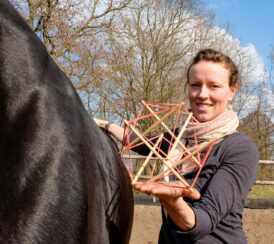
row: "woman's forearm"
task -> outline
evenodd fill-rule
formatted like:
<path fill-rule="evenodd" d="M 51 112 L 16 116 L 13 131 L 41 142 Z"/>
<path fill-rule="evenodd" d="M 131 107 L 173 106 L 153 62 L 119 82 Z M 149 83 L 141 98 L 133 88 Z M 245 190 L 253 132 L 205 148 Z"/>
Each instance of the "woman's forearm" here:
<path fill-rule="evenodd" d="M 113 136 L 118 140 L 121 142 L 122 142 L 124 133 L 124 129 L 121 127 L 113 123 L 111 123 L 108 128 L 109 133 Z"/>

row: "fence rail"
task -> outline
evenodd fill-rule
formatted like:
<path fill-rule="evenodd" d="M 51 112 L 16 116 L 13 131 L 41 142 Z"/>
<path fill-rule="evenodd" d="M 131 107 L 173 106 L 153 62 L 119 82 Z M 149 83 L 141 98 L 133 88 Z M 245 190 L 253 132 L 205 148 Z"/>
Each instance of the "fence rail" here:
<path fill-rule="evenodd" d="M 264 185 L 274 185 L 274 181 L 270 181 L 260 180 L 256 180 L 255 184 Z"/>
<path fill-rule="evenodd" d="M 259 163 L 262 164 L 270 164 L 274 165 L 274 161 L 268 160 L 259 160 Z"/>

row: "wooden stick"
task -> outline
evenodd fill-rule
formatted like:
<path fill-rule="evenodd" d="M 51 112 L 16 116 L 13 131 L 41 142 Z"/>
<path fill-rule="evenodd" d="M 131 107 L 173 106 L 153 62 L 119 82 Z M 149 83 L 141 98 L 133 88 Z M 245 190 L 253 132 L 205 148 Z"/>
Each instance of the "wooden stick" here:
<path fill-rule="evenodd" d="M 138 172 L 132 181 L 132 185 L 134 185 L 136 183 L 144 169 L 148 163 L 151 158 L 153 154 L 153 151 L 151 151 L 144 162 L 140 168 Z M 161 141 L 164 135 L 163 133 L 158 139 L 153 148 L 155 151 Z"/>
<path fill-rule="evenodd" d="M 185 157 L 184 158 L 173 165 L 174 168 L 183 163 L 188 159 L 192 157 L 194 155 L 198 153 L 210 145 L 212 141 L 211 141 L 209 142 L 208 142 L 204 144 L 203 144 L 193 152 L 189 155 Z M 159 174 L 151 178 L 149 181 L 150 182 L 158 180 L 164 177 L 164 175 L 170 170 L 168 169 L 166 170 L 165 170 Z"/>
<path fill-rule="evenodd" d="M 169 162 L 169 161 L 164 160 L 164 158 L 155 150 L 153 148 L 138 131 L 138 130 L 129 123 L 128 122 L 126 119 L 125 122 L 134 132 L 146 145 L 165 165 L 169 168 L 169 170 L 173 172 L 174 174 L 185 186 L 190 187 L 190 185 L 186 180 L 182 178 Z"/>
<path fill-rule="evenodd" d="M 134 155 L 136 154 L 131 155 L 127 154 L 122 154 L 121 156 L 126 159 L 146 159 L 147 157 L 148 156 L 138 155 Z M 158 158 L 154 156 L 155 157 L 151 157 L 151 160 L 155 160 L 158 159 Z"/>
<path fill-rule="evenodd" d="M 173 108 L 173 109 L 160 119 L 160 118 L 146 130 L 141 134 L 144 136 L 151 131 L 154 127 L 158 126 L 158 124 L 159 124 L 173 113 L 174 113 L 177 108 Z M 138 142 L 141 139 L 138 137 L 136 138 L 130 142 L 131 143 L 127 146 L 130 147 Z M 125 120 L 124 121 L 125 123 Z"/>
<path fill-rule="evenodd" d="M 185 130 L 187 125 L 192 117 L 192 113 L 190 113 L 187 119 L 184 124 L 184 125 L 181 129 L 171 149 L 169 153 L 168 152 L 168 156 L 169 154 L 171 155 L 177 146 L 177 145 L 179 142 Z"/>
<path fill-rule="evenodd" d="M 162 125 L 175 140 L 176 138 L 176 137 L 172 131 L 163 123 L 157 115 L 158 114 L 155 114 L 153 110 L 148 106 L 147 105 L 143 100 L 142 102 L 143 104 L 154 116 Z M 177 142 L 182 146 L 186 153 L 191 155 L 191 151 L 190 153 L 187 148 L 185 146 L 181 141 Z M 192 156 L 192 160 L 194 160 L 194 162 L 198 165 L 200 165 L 200 163 L 196 158 Z"/>

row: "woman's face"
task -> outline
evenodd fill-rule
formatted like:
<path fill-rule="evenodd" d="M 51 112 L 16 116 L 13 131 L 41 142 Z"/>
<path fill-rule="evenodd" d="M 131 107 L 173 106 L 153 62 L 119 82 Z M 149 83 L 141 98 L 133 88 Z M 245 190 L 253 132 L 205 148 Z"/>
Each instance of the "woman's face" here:
<path fill-rule="evenodd" d="M 225 68 L 222 64 L 205 61 L 201 61 L 198 63 L 193 65 L 190 69 L 189 73 L 188 94 L 191 110 L 196 119 L 200 122 L 206 122 L 211 120 L 215 118 L 226 110 L 230 101 L 231 101 L 234 96 L 236 92 L 236 87 L 229 87 L 229 70 Z"/>

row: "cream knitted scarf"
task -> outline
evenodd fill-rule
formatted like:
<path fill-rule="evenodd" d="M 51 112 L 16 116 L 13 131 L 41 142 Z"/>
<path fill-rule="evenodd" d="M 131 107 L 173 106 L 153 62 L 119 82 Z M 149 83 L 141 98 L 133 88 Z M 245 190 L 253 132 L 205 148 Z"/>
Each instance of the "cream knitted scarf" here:
<path fill-rule="evenodd" d="M 189 122 L 185 131 L 183 135 L 183 137 L 189 144 L 189 146 L 192 146 L 196 144 L 196 143 L 200 144 L 204 142 L 207 142 L 213 139 L 217 139 L 217 142 L 221 141 L 224 137 L 231 134 L 235 132 L 239 124 L 239 121 L 237 115 L 233 110 L 231 107 L 224 112 L 212 120 L 207 122 Z M 195 143 L 195 136 L 197 140 Z"/>

